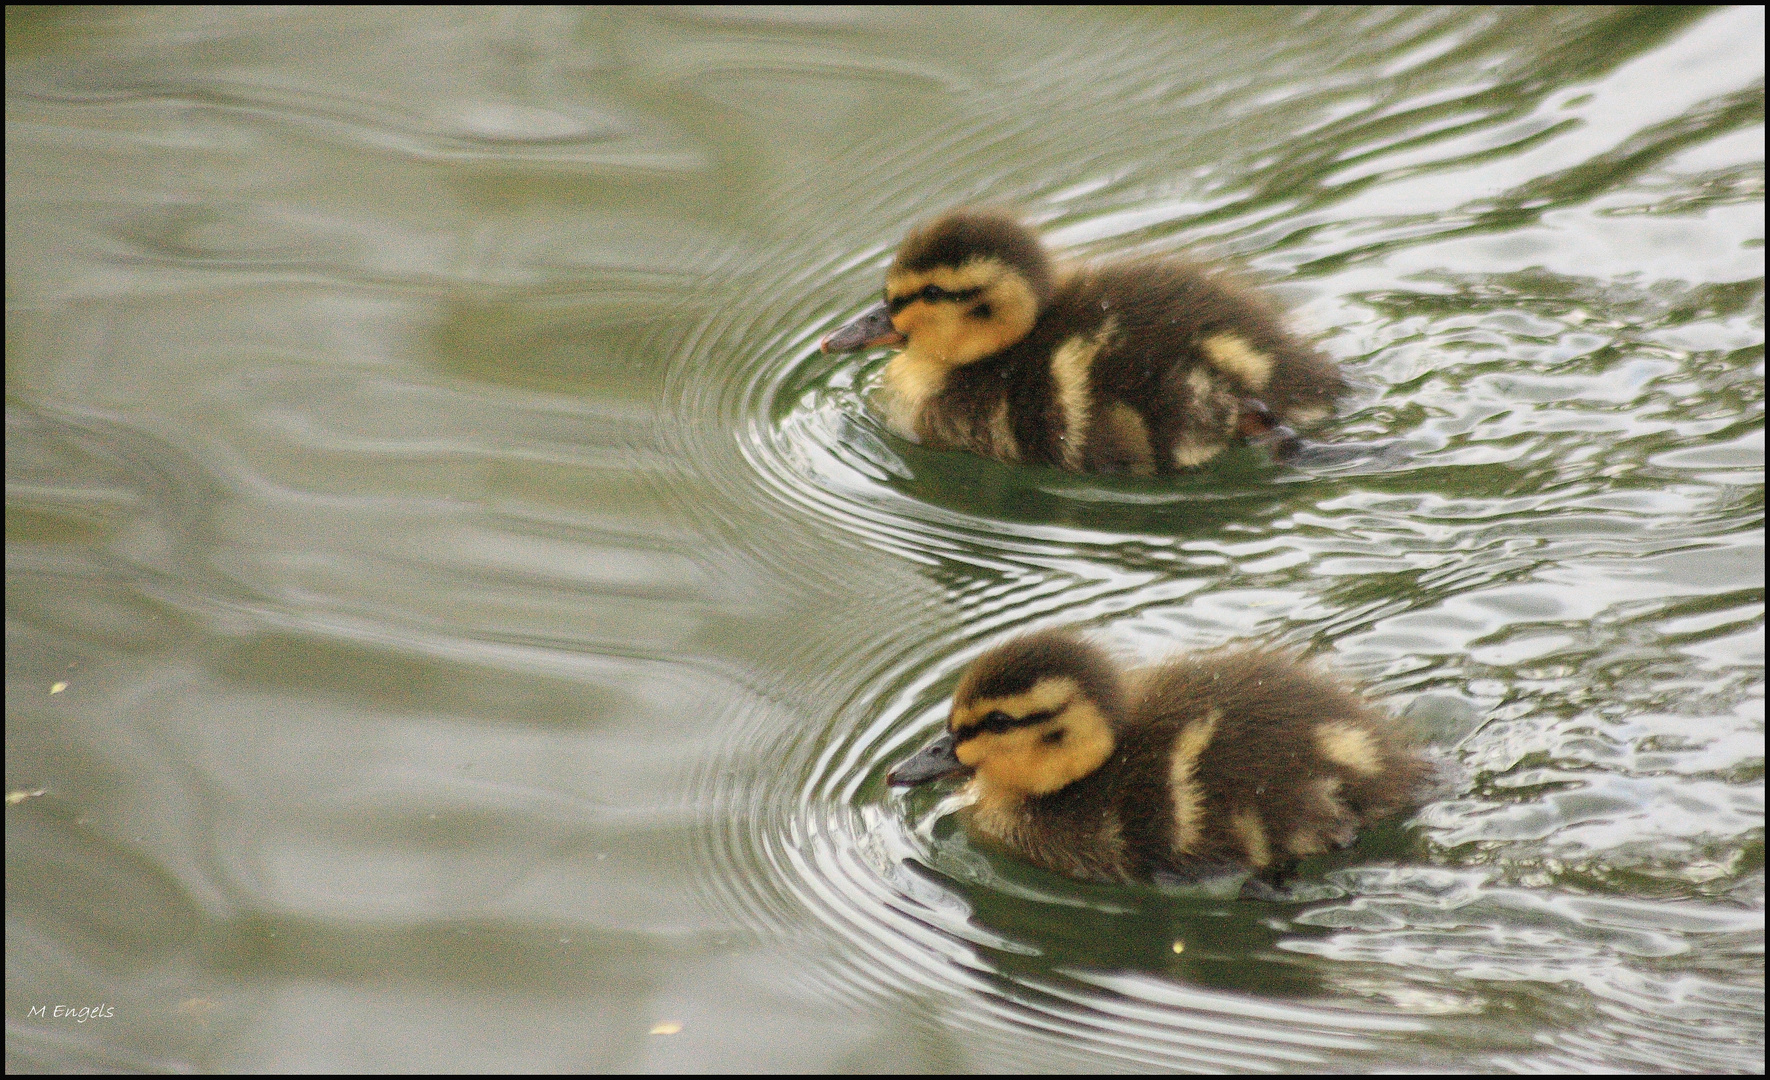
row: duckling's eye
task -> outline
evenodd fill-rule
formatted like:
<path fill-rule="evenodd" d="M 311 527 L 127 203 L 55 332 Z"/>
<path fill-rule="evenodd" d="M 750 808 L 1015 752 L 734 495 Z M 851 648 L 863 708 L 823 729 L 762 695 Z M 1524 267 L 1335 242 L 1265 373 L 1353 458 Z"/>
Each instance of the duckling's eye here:
<path fill-rule="evenodd" d="M 945 290 L 934 284 L 928 284 L 920 291 L 920 295 L 923 300 L 930 302 L 937 302 L 946 298 L 948 294 Z"/>
<path fill-rule="evenodd" d="M 983 730 L 999 734 L 1017 725 L 1014 719 L 1006 713 L 1000 710 L 993 710 L 982 718 L 979 725 Z"/>
<path fill-rule="evenodd" d="M 1063 741 L 1066 729 L 1058 728 L 1044 734 L 1040 739 L 1043 744 L 1055 746 L 1059 744 Z"/>

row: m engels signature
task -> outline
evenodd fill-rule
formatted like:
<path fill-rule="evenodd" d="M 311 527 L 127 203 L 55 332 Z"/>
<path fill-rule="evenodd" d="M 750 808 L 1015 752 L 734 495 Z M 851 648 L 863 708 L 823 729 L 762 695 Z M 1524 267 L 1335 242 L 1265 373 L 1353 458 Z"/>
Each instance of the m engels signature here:
<path fill-rule="evenodd" d="M 93 1018 L 110 1018 L 114 1016 L 115 1008 L 107 1004 L 79 1007 L 62 1005 L 48 1006 L 41 1005 L 28 1007 L 27 1018 L 72 1018 L 79 1024 Z"/>

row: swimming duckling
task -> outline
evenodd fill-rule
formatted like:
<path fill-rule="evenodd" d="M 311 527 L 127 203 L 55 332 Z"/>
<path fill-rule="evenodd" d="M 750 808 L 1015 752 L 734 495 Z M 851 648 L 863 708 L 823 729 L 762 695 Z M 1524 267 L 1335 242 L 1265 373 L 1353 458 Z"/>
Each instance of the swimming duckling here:
<path fill-rule="evenodd" d="M 823 352 L 844 352 L 884 345 L 903 345 L 884 371 L 885 409 L 893 429 L 935 449 L 966 449 L 998 460 L 1052 465 L 1073 471 L 1155 474 L 1200 465 L 1234 442 L 1250 435 L 1271 441 L 1281 455 L 1297 443 L 1287 427 L 1327 416 L 1346 385 L 1333 361 L 1290 334 L 1266 300 L 1192 264 L 1151 258 L 1097 267 L 1054 268 L 1035 233 L 998 211 L 957 210 L 912 230 L 888 271 L 883 302 L 821 340 Z"/>
<path fill-rule="evenodd" d="M 1362 827 L 1416 805 L 1432 769 L 1402 741 L 1386 717 L 1332 678 L 1284 654 L 1244 649 L 1177 657 L 1153 667 L 1123 674 L 1102 650 L 1062 631 L 1048 631 L 1012 640 L 982 655 L 965 672 L 955 693 L 945 732 L 888 774 L 892 786 L 913 786 L 954 775 L 967 775 L 974 801 L 960 813 L 969 833 L 1053 871 L 1094 882 L 1194 881 L 1236 870 L 1252 870 L 1242 895 L 1282 900 L 1284 879 L 1302 858 L 1350 845 Z"/>

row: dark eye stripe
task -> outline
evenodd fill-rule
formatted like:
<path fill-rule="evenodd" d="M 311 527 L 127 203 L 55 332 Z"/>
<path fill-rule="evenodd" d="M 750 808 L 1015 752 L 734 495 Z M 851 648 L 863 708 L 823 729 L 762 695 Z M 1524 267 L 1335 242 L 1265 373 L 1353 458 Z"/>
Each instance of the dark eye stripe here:
<path fill-rule="evenodd" d="M 894 298 L 886 297 L 887 308 L 890 314 L 894 315 L 915 301 L 962 303 L 978 297 L 985 289 L 981 286 L 955 291 L 946 290 L 930 283 L 915 292 Z"/>
<path fill-rule="evenodd" d="M 955 745 L 985 732 L 997 734 L 1023 727 L 1035 725 L 1051 719 L 1069 707 L 1069 701 L 1053 708 L 1029 714 L 1023 717 L 1015 718 L 999 712 L 992 712 L 979 721 L 956 730 L 952 732 Z"/>

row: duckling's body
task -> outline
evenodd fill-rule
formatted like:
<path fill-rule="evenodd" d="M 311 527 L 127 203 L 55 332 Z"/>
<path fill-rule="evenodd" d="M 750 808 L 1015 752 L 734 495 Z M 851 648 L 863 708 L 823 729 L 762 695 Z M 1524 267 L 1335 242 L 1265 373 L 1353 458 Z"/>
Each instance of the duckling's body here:
<path fill-rule="evenodd" d="M 1148 475 L 1201 464 L 1244 436 L 1325 417 L 1346 385 L 1332 361 L 1291 334 L 1263 298 L 1202 267 L 1170 260 L 1148 259 L 1097 267 L 1053 268 L 1036 236 L 1010 217 L 986 212 L 955 211 L 909 234 L 888 273 L 885 302 L 823 340 L 825 351 L 846 351 L 881 344 L 903 344 L 884 372 L 885 410 L 898 432 L 934 448 L 968 450 L 1004 461 L 1052 465 L 1070 470 Z"/>
<path fill-rule="evenodd" d="M 961 815 L 969 832 L 1048 869 L 1087 881 L 1128 882 L 1173 877 L 1192 879 L 1238 869 L 1254 871 L 1250 894 L 1269 892 L 1300 859 L 1351 844 L 1362 827 L 1415 805 L 1431 768 L 1396 733 L 1387 718 L 1333 679 L 1285 655 L 1243 649 L 1183 657 L 1125 675 L 1098 649 L 1067 634 L 1048 632 L 1011 641 L 976 660 L 957 689 L 946 734 L 892 772 L 888 782 L 905 786 L 965 773 L 973 800 Z"/>

